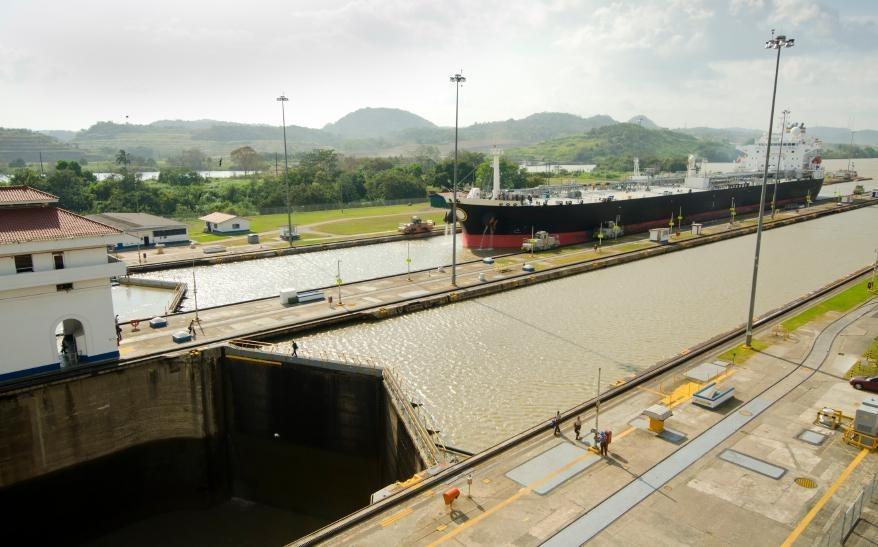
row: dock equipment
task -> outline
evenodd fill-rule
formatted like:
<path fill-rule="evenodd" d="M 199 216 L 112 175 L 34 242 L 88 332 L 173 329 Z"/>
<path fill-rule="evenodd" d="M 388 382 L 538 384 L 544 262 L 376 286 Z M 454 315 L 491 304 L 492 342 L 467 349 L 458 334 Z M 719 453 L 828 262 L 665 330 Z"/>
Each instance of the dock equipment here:
<path fill-rule="evenodd" d="M 656 404 L 643 411 L 643 413 L 649 420 L 649 430 L 657 434 L 663 433 L 665 429 L 664 422 L 673 415 L 673 414 L 670 408 L 661 404 Z"/>

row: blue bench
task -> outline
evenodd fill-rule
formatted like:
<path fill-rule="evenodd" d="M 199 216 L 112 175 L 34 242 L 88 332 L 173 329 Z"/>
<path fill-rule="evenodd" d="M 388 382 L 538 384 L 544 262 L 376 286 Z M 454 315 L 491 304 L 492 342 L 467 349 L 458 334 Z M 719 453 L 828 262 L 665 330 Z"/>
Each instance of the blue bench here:
<path fill-rule="evenodd" d="M 700 406 L 713 409 L 718 407 L 733 397 L 735 388 L 731 386 L 723 390 L 718 389 L 715 382 L 705 386 L 693 394 L 692 402 Z"/>

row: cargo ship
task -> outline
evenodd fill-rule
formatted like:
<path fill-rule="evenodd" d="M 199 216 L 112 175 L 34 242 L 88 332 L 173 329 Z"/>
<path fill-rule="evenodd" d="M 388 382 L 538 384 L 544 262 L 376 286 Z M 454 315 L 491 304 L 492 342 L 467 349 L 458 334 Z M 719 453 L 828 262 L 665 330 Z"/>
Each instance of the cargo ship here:
<path fill-rule="evenodd" d="M 728 217 L 758 210 L 767 137 L 763 136 L 757 143 L 738 148 L 744 154 L 739 160 L 737 170 L 727 173 L 709 173 L 707 162 L 690 155 L 686 174 L 658 176 L 641 175 L 635 162 L 635 175 L 608 187 L 576 184 L 507 190 L 501 190 L 499 178 L 499 151 L 495 151 L 493 191 L 484 198 L 478 188 L 471 189 L 465 196 L 456 196 L 458 221 L 462 228 L 462 240 L 464 248 L 481 249 L 520 248 L 524 239 L 543 230 L 557 238 L 561 245 L 584 243 L 611 234 L 644 232 L 650 229 Z M 770 207 L 774 198 L 776 209 L 809 202 L 817 197 L 824 180 L 819 140 L 809 137 L 803 124 L 784 126 L 783 145 L 779 131 L 772 142 L 765 208 Z M 430 197 L 433 204 L 448 206 L 452 197 L 450 193 Z"/>

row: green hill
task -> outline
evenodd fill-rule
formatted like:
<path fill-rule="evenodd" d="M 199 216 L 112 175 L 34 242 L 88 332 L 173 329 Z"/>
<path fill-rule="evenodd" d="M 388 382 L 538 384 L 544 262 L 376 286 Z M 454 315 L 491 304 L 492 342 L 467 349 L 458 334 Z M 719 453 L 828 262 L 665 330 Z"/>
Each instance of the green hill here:
<path fill-rule="evenodd" d="M 624 123 L 594 129 L 583 135 L 555 139 L 533 146 L 518 149 L 509 152 L 510 156 L 523 159 L 539 160 L 544 159 L 557 162 L 593 163 L 605 168 L 626 169 L 630 168 L 630 158 L 639 157 L 642 165 L 646 166 L 652 162 L 666 163 L 667 162 L 684 163 L 690 152 L 705 157 L 710 161 L 733 161 L 738 156 L 733 145 L 726 143 L 701 140 L 691 136 L 664 129 L 654 130 L 645 128 L 636 124 Z"/>
<path fill-rule="evenodd" d="M 764 132 L 760 130 L 741 128 L 721 128 L 696 127 L 692 128 L 677 128 L 672 131 L 693 136 L 702 139 L 718 141 L 723 141 L 740 144 L 745 144 L 759 138 Z"/>
<path fill-rule="evenodd" d="M 640 114 L 629 119 L 627 123 L 640 125 L 642 127 L 649 129 L 661 129 L 661 127 L 659 126 L 650 119 L 644 115 Z"/>
<path fill-rule="evenodd" d="M 555 138 L 583 133 L 592 129 L 618 123 L 609 116 L 599 115 L 587 118 L 565 113 L 547 112 L 534 114 L 519 120 L 512 119 L 498 122 L 478 123 L 462 129 L 459 136 L 467 141 L 493 141 L 498 144 L 513 143 L 518 145 L 536 143 Z"/>
<path fill-rule="evenodd" d="M 435 124 L 410 112 L 393 108 L 362 108 L 344 116 L 334 123 L 328 124 L 322 129 L 326 132 L 346 138 L 355 139 L 382 137 L 394 133 L 410 129 L 435 128 Z"/>
<path fill-rule="evenodd" d="M 59 160 L 77 160 L 83 156 L 83 152 L 48 135 L 26 129 L 0 128 L 0 161 L 11 161 L 19 159 L 29 162 L 39 162 L 41 152 L 43 162 L 53 162 Z"/>

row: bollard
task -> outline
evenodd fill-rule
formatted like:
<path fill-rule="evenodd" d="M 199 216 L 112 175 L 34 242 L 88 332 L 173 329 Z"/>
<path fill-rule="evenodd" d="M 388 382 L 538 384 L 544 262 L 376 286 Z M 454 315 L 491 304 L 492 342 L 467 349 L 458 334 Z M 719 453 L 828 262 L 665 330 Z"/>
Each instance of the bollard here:
<path fill-rule="evenodd" d="M 446 505 L 448 505 L 450 510 L 453 510 L 453 503 L 460 495 L 460 491 L 457 487 L 453 487 L 443 493 L 443 498 Z"/>

